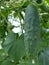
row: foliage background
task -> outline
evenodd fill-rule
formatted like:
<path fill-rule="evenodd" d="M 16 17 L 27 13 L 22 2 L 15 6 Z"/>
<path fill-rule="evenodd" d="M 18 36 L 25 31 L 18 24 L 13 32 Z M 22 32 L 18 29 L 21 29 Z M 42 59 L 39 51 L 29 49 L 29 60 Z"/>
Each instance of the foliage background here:
<path fill-rule="evenodd" d="M 0 0 L 0 65 L 41 65 L 39 64 L 44 65 L 49 65 L 49 0 L 42 0 L 44 1 L 40 4 L 36 3 L 36 0 Z M 38 53 L 38 58 L 34 57 L 32 57 L 32 59 L 27 56 L 25 56 L 25 52 L 24 37 L 24 32 L 25 34 L 24 28 L 24 24 L 25 12 L 26 8 L 31 2 L 37 5 L 39 13 L 40 21 L 40 43 Z M 16 29 L 16 32 L 14 32 L 14 29 Z M 13 23 L 14 21 L 15 23 L 16 24 Z"/>

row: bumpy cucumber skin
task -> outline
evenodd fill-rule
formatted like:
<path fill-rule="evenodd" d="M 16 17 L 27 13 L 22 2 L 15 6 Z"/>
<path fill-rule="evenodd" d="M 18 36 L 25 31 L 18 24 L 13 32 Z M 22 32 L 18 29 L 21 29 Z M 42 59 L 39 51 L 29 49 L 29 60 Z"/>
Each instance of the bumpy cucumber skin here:
<path fill-rule="evenodd" d="M 40 40 L 40 20 L 38 10 L 36 6 L 32 4 L 30 4 L 26 9 L 25 16 L 25 20 L 24 24 L 25 22 L 24 29 L 25 30 L 24 39 L 26 51 L 27 55 L 29 53 L 32 55 L 34 52 L 36 54 Z"/>

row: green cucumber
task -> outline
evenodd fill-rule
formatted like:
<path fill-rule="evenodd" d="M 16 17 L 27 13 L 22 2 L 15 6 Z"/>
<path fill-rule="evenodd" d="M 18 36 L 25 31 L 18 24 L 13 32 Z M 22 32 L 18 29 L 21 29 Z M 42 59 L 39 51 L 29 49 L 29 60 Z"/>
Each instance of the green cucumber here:
<path fill-rule="evenodd" d="M 26 51 L 26 54 L 31 54 L 32 55 L 37 53 L 37 51 L 40 41 L 40 20 L 39 16 L 38 9 L 35 5 L 31 4 L 26 8 L 25 16 L 24 25 L 25 34 L 24 35 L 24 39 Z"/>

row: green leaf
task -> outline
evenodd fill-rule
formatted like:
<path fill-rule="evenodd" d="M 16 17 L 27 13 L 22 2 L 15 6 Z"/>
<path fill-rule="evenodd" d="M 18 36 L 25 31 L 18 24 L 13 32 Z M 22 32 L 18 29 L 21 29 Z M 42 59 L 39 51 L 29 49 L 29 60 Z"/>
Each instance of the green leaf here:
<path fill-rule="evenodd" d="M 0 64 L 3 65 L 16 65 L 8 59 L 7 59 L 5 60 Z"/>
<path fill-rule="evenodd" d="M 18 61 L 24 56 L 25 52 L 24 40 L 23 33 L 19 38 L 19 35 L 17 39 L 16 37 L 16 34 L 12 33 L 11 33 L 9 34 L 8 34 L 4 43 L 3 42 L 3 47 L 6 53 L 7 52 L 9 55 L 10 59 L 12 59 L 16 61 L 17 62 Z"/>
<path fill-rule="evenodd" d="M 42 65 L 49 65 L 49 48 L 47 48 L 42 52 L 41 53 L 39 56 L 39 63 Z"/>
<path fill-rule="evenodd" d="M 44 0 L 48 2 L 46 3 L 49 3 L 49 0 Z"/>

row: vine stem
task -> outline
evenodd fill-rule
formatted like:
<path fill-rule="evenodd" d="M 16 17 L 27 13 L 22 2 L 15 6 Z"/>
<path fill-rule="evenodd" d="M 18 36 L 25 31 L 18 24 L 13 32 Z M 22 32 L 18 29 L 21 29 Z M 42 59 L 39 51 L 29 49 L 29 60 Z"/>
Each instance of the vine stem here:
<path fill-rule="evenodd" d="M 43 13 L 39 14 L 40 16 L 45 15 L 49 15 L 49 13 Z"/>

